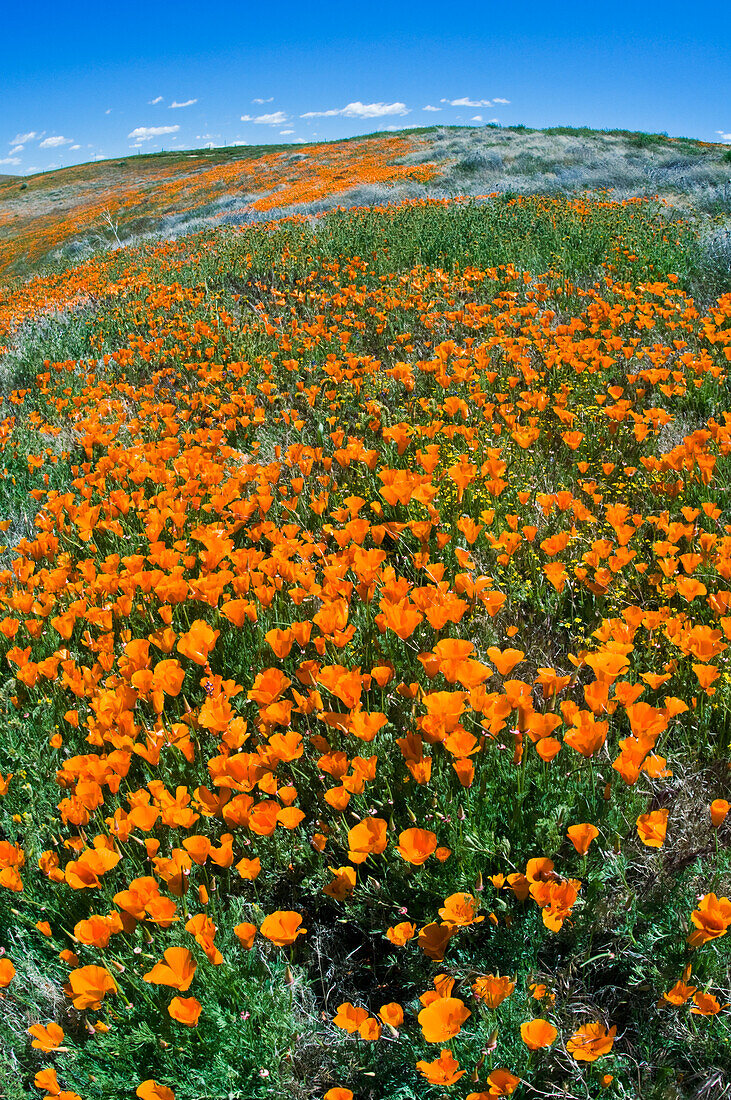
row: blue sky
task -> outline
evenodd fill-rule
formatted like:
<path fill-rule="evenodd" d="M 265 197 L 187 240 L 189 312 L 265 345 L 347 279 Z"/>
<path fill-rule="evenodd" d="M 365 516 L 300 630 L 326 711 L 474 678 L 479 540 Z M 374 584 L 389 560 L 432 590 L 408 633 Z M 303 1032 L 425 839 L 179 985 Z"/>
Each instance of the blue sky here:
<path fill-rule="evenodd" d="M 645 130 L 731 143 L 731 5 L 700 0 L 695 3 L 614 0 L 611 4 L 560 2 L 445 3 L 376 0 L 360 5 L 307 0 L 303 3 L 251 4 L 245 2 L 128 0 L 122 5 L 38 0 L 30 10 L 17 3 L 3 6 L 4 51 L 0 75 L 0 173 L 24 173 L 146 150 L 322 140 L 394 128 L 435 124 L 572 125 Z"/>

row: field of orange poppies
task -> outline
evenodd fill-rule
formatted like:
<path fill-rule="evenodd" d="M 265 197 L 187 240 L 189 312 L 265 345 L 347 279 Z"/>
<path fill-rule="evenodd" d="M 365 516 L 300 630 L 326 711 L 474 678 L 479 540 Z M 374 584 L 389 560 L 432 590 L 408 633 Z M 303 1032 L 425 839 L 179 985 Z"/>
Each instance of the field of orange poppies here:
<path fill-rule="evenodd" d="M 719 1099 L 731 1090 L 731 772 L 731 394 L 731 281 L 699 267 L 698 231 L 653 201 L 498 196 L 483 202 L 427 200 L 286 219 L 96 255 L 79 266 L 0 288 L 3 379 L 0 595 L 0 1095 L 67 1100 L 265 1100 L 484 1100 L 488 1097 Z"/>

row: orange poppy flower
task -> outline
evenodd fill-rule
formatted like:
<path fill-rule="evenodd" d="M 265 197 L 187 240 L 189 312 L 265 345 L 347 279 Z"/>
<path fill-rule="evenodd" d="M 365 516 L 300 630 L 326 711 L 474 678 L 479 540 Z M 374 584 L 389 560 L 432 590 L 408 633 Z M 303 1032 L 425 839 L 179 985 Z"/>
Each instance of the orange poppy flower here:
<path fill-rule="evenodd" d="M 155 666 L 152 683 L 153 691 L 158 690 L 169 696 L 175 697 L 179 694 L 186 674 L 176 659 L 169 659 L 160 662 Z"/>
<path fill-rule="evenodd" d="M 140 1084 L 136 1090 L 136 1096 L 143 1100 L 175 1100 L 175 1094 L 172 1089 L 158 1083 L 152 1079 L 148 1079 Z"/>
<path fill-rule="evenodd" d="M 418 938 L 419 946 L 429 958 L 436 962 L 440 962 L 443 958 L 449 940 L 455 933 L 455 926 L 449 922 L 443 923 L 431 922 L 420 930 Z"/>
<path fill-rule="evenodd" d="M 95 1011 L 100 1008 L 102 1000 L 106 994 L 116 992 L 117 987 L 108 971 L 103 967 L 91 965 L 73 970 L 69 976 L 69 983 L 74 1007 L 80 1010 L 89 1009 Z"/>
<path fill-rule="evenodd" d="M 348 858 L 354 863 L 364 862 L 371 854 L 376 855 L 381 854 L 388 845 L 387 830 L 387 822 L 382 819 L 376 817 L 364 819 L 348 831 Z"/>
<path fill-rule="evenodd" d="M 71 861 L 66 865 L 65 874 L 67 884 L 74 889 L 89 889 L 101 886 L 100 877 L 115 867 L 121 858 L 119 854 L 104 848 L 93 848 L 85 850 L 77 861 Z"/>
<path fill-rule="evenodd" d="M 666 835 L 669 810 L 666 808 L 640 815 L 637 819 L 637 828 L 638 834 L 643 844 L 649 847 L 660 848 L 664 843 Z"/>
<path fill-rule="evenodd" d="M 59 1047 L 64 1038 L 64 1032 L 62 1028 L 54 1022 L 50 1022 L 46 1025 L 35 1024 L 28 1028 L 28 1032 L 34 1037 L 31 1046 L 40 1050 L 45 1053 L 51 1052 Z"/>
<path fill-rule="evenodd" d="M 369 1016 L 363 1022 L 357 1030 L 361 1038 L 366 1041 L 376 1041 L 380 1038 L 382 1030 L 381 1025 L 377 1019 Z"/>
<path fill-rule="evenodd" d="M 360 668 L 350 670 L 341 665 L 330 665 L 322 668 L 318 676 L 318 682 L 343 703 L 349 709 L 353 709 L 360 700 L 363 680 Z"/>
<path fill-rule="evenodd" d="M 550 736 L 539 741 L 536 747 L 536 751 L 540 758 L 546 763 L 550 763 L 560 751 L 561 747 L 561 742 Z"/>
<path fill-rule="evenodd" d="M 102 948 L 107 946 L 113 932 L 123 930 L 118 913 L 116 922 L 109 917 L 93 915 L 88 919 L 77 922 L 74 928 L 74 934 L 77 940 L 86 945 Z"/>
<path fill-rule="evenodd" d="M 566 732 L 563 739 L 565 743 L 587 758 L 595 754 L 602 746 L 606 739 L 608 728 L 608 722 L 597 722 L 594 714 L 588 711 L 579 711 L 573 719 L 574 726 Z"/>
<path fill-rule="evenodd" d="M 720 668 L 711 664 L 697 663 L 693 663 L 692 667 L 700 686 L 709 696 L 715 694 L 716 689 L 711 686 L 720 676 Z"/>
<path fill-rule="evenodd" d="M 256 621 L 256 616 L 255 605 L 248 600 L 244 599 L 234 599 L 227 602 L 221 607 L 221 613 L 235 626 L 241 628 L 247 620 Z"/>
<path fill-rule="evenodd" d="M 487 1083 L 489 1086 L 488 1096 L 492 1097 L 497 1096 L 506 1096 L 512 1094 L 520 1083 L 520 1079 L 505 1068 L 498 1068 L 490 1073 L 487 1079 Z"/>
<path fill-rule="evenodd" d="M 596 1021 L 585 1025 L 577 1030 L 570 1038 L 567 1043 L 567 1049 L 576 1061 L 592 1062 L 612 1050 L 617 1030 L 616 1025 L 608 1030 L 600 1022 Z"/>
<path fill-rule="evenodd" d="M 247 697 L 255 702 L 260 706 L 267 706 L 278 700 L 290 685 L 292 681 L 280 670 L 272 667 L 265 670 L 257 675 Z"/>
<path fill-rule="evenodd" d="M 599 835 L 598 829 L 593 824 L 587 823 L 584 823 L 570 826 L 567 831 L 567 835 L 579 855 L 585 855 L 594 839 Z"/>
<path fill-rule="evenodd" d="M 471 1013 L 460 999 L 451 997 L 445 998 L 438 997 L 419 1012 L 418 1019 L 425 1041 L 431 1043 L 436 1043 L 448 1040 L 458 1034 L 463 1024 L 469 1017 Z"/>
<path fill-rule="evenodd" d="M 289 656 L 294 643 L 294 635 L 291 629 L 280 629 L 276 628 L 268 631 L 264 636 L 265 640 L 270 646 L 278 658 L 283 659 Z"/>
<path fill-rule="evenodd" d="M 384 1022 L 394 1028 L 398 1028 L 404 1022 L 404 1015 L 403 1008 L 397 1003 L 391 1002 L 381 1006 L 379 1010 L 379 1015 Z"/>
<path fill-rule="evenodd" d="M 281 947 L 291 945 L 298 936 L 305 934 L 308 930 L 300 927 L 302 920 L 302 915 L 292 911 L 276 911 L 264 919 L 259 930 L 262 935 L 276 945 Z"/>
<path fill-rule="evenodd" d="M 248 950 L 252 948 L 257 930 L 255 925 L 247 922 L 243 922 L 235 926 L 233 930 L 235 934 L 243 946 Z"/>
<path fill-rule="evenodd" d="M 352 1034 L 358 1030 L 368 1017 L 368 1011 L 361 1007 L 357 1007 L 349 1002 L 345 1002 L 338 1007 L 337 1013 L 333 1020 L 334 1025 L 350 1034 Z"/>
<path fill-rule="evenodd" d="M 327 1091 L 324 1095 L 323 1100 L 354 1100 L 354 1095 L 351 1090 L 340 1086 L 335 1086 Z"/>
<path fill-rule="evenodd" d="M 487 649 L 487 655 L 490 660 L 495 666 L 498 672 L 503 678 L 507 677 L 518 664 L 522 662 L 525 656 L 523 651 L 515 649 L 506 649 L 501 651 L 498 647 L 492 646 Z"/>
<path fill-rule="evenodd" d="M 189 630 L 178 638 L 177 645 L 178 651 L 200 665 L 205 665 L 220 633 L 219 631 L 215 631 L 203 620 L 197 619 L 191 625 Z"/>
<path fill-rule="evenodd" d="M 407 598 L 396 603 L 382 598 L 380 606 L 381 610 L 374 620 L 382 633 L 391 628 L 402 640 L 408 639 L 413 633 L 416 628 L 423 620 L 424 616 Z"/>
<path fill-rule="evenodd" d="M 731 809 L 731 805 L 727 800 L 719 798 L 714 800 L 710 806 L 710 813 L 712 826 L 716 828 L 720 827 L 723 823 L 728 813 Z"/>
<path fill-rule="evenodd" d="M 521 1024 L 521 1038 L 530 1051 L 550 1046 L 555 1040 L 558 1033 L 556 1028 L 545 1019 L 538 1018 Z"/>
<path fill-rule="evenodd" d="M 389 927 L 386 933 L 387 938 L 394 944 L 398 946 L 403 946 L 416 935 L 417 930 L 415 925 L 409 922 L 402 922 L 393 927 Z"/>
<path fill-rule="evenodd" d="M 195 1027 L 198 1022 L 202 1007 L 199 1001 L 194 997 L 184 998 L 174 997 L 168 1007 L 168 1012 L 171 1017 L 178 1022 L 190 1027 Z"/>
<path fill-rule="evenodd" d="M 192 955 L 188 949 L 180 947 L 170 947 L 164 953 L 165 962 L 160 962 L 155 965 L 152 970 L 143 976 L 143 980 L 152 984 L 157 984 L 169 986 L 183 992 L 187 991 L 193 980 L 197 967 Z"/>
<path fill-rule="evenodd" d="M 4 988 L 8 986 L 16 975 L 16 970 L 12 962 L 6 958 L 0 958 L 0 988 Z"/>
<path fill-rule="evenodd" d="M 261 863 L 258 857 L 251 859 L 243 857 L 235 864 L 235 868 L 242 879 L 252 881 L 256 879 L 261 871 Z"/>
<path fill-rule="evenodd" d="M 694 1003 L 690 1010 L 691 1014 L 706 1016 L 712 1016 L 718 1014 L 723 1007 L 716 997 L 706 992 L 698 991 L 693 998 Z"/>
<path fill-rule="evenodd" d="M 707 942 L 724 936 L 731 922 L 731 901 L 725 897 L 718 898 L 714 893 L 709 893 L 703 897 L 698 907 L 691 914 L 691 919 L 697 930 L 688 936 L 687 941 L 691 947 L 695 948 Z"/>
<path fill-rule="evenodd" d="M 344 900 L 352 895 L 356 882 L 356 872 L 354 868 L 346 866 L 338 868 L 329 868 L 334 877 L 330 882 L 323 887 L 323 893 L 337 900 Z"/>
<path fill-rule="evenodd" d="M 484 917 L 476 915 L 479 903 L 473 895 L 465 893 L 455 893 L 445 899 L 444 907 L 439 909 L 439 914 L 442 920 L 460 927 L 466 927 L 473 924 L 482 922 Z"/>
<path fill-rule="evenodd" d="M 211 844 L 209 838 L 201 835 L 197 835 L 184 839 L 183 846 L 190 856 L 194 863 L 202 866 L 206 861 L 211 849 Z"/>
<path fill-rule="evenodd" d="M 61 1094 L 61 1090 L 56 1071 L 51 1068 L 46 1068 L 37 1072 L 34 1077 L 34 1083 L 37 1088 L 46 1091 L 50 1097 L 56 1097 Z"/>
<path fill-rule="evenodd" d="M 340 785 L 329 789 L 324 794 L 325 801 L 335 810 L 342 813 L 348 806 L 351 796 L 344 786 Z"/>
<path fill-rule="evenodd" d="M 381 665 L 373 667 L 370 674 L 380 688 L 384 688 L 394 677 L 394 670 L 392 666 L 386 665 Z"/>
<path fill-rule="evenodd" d="M 441 1051 L 439 1058 L 431 1062 L 421 1060 L 416 1063 L 416 1068 L 427 1080 L 430 1084 L 448 1086 L 456 1083 L 467 1071 L 459 1069 L 459 1063 L 453 1056 L 449 1049 Z"/>
<path fill-rule="evenodd" d="M 478 978 L 473 984 L 472 989 L 475 997 L 485 1003 L 488 1008 L 495 1009 L 507 998 L 512 994 L 515 988 L 515 982 L 508 977 L 490 974 Z"/>
<path fill-rule="evenodd" d="M 397 849 L 402 858 L 413 865 L 420 866 L 424 864 L 429 857 L 437 849 L 437 835 L 428 830 L 419 828 L 412 828 L 402 832 L 399 837 L 399 842 Z"/>
<path fill-rule="evenodd" d="M 664 1001 L 677 1007 L 685 1004 L 691 998 L 697 987 L 689 985 L 683 980 L 679 980 L 673 987 L 661 996 L 660 1005 Z"/>

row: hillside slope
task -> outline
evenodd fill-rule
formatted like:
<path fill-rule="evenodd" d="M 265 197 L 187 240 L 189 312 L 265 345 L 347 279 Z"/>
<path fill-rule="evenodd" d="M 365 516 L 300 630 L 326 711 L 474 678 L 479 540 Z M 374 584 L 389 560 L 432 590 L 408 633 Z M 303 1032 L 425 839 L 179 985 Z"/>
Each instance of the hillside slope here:
<path fill-rule="evenodd" d="M 540 131 L 519 127 L 504 129 L 489 127 L 434 127 L 303 146 L 254 146 L 143 155 L 83 165 L 24 178 L 0 176 L 0 277 L 33 274 L 44 262 L 77 260 L 91 251 L 136 241 L 149 235 L 175 237 L 207 225 L 245 223 L 296 210 L 311 213 L 340 204 L 353 205 L 429 196 L 473 195 L 508 191 L 525 194 L 612 190 L 614 198 L 657 194 L 683 211 L 709 216 L 731 213 L 731 150 L 684 138 L 617 131 L 559 128 Z"/>

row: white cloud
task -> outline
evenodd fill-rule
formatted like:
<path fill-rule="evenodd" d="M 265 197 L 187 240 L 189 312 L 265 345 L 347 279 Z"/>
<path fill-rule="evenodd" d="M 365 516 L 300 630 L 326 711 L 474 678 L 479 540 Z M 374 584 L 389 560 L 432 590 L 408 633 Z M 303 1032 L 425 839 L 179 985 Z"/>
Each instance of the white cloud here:
<path fill-rule="evenodd" d="M 255 104 L 262 105 L 268 103 L 273 102 L 274 96 L 267 98 L 255 97 L 251 102 Z"/>
<path fill-rule="evenodd" d="M 721 130 L 717 130 L 716 133 L 720 136 L 722 141 L 731 141 L 731 133 L 728 133 Z"/>
<path fill-rule="evenodd" d="M 105 154 L 101 153 L 97 154 L 93 157 L 94 162 L 95 161 L 101 161 L 106 159 L 106 158 Z"/>
<path fill-rule="evenodd" d="M 497 118 L 493 118 L 487 121 L 492 124 L 499 124 L 500 120 Z"/>
<path fill-rule="evenodd" d="M 23 151 L 24 147 L 23 145 L 17 145 L 9 150 L 9 156 L 13 156 L 18 153 Z"/>
<path fill-rule="evenodd" d="M 289 121 L 289 116 L 283 111 L 274 112 L 254 117 L 247 115 L 241 116 L 241 121 L 250 122 L 257 124 L 276 125 L 283 125 Z"/>
<path fill-rule="evenodd" d="M 511 101 L 505 98 L 497 97 L 496 96 L 493 100 L 494 103 L 499 104 L 509 104 Z"/>
<path fill-rule="evenodd" d="M 413 123 L 399 126 L 395 125 L 390 125 L 384 128 L 386 132 L 399 132 L 403 130 L 414 129 L 420 129 L 420 123 Z"/>
<path fill-rule="evenodd" d="M 290 135 L 294 133 L 295 131 L 291 129 L 286 129 L 288 130 L 282 130 L 280 131 L 280 135 Z"/>
<path fill-rule="evenodd" d="M 438 112 L 442 110 L 442 108 L 427 104 L 422 109 L 428 112 Z"/>
<path fill-rule="evenodd" d="M 471 121 L 478 122 L 482 122 L 483 120 L 483 116 L 479 115 L 475 115 L 469 120 Z"/>
<path fill-rule="evenodd" d="M 448 99 L 441 99 L 441 102 L 454 107 L 470 107 L 474 108 L 478 107 L 489 106 L 492 102 L 486 99 L 476 100 L 472 100 L 467 97 L 462 97 L 462 98 L 450 100 Z"/>
<path fill-rule="evenodd" d="M 154 98 L 147 102 L 151 105 L 155 105 L 159 103 L 164 99 L 161 95 L 155 98 Z"/>
<path fill-rule="evenodd" d="M 242 140 L 236 140 L 230 143 L 233 146 L 248 146 L 250 143 L 246 141 Z"/>
<path fill-rule="evenodd" d="M 193 98 L 186 101 L 180 102 L 174 101 L 169 105 L 169 109 L 184 108 L 193 105 L 198 102 L 197 98 Z"/>
<path fill-rule="evenodd" d="M 136 139 L 141 142 L 148 141 L 156 137 L 174 133 L 180 129 L 179 125 L 168 126 L 146 127 L 141 126 L 136 128 L 128 134 L 128 138 L 132 139 Z"/>
<path fill-rule="evenodd" d="M 82 145 L 77 144 L 73 144 L 75 145 L 70 146 L 70 151 L 75 151 L 80 149 Z"/>
<path fill-rule="evenodd" d="M 16 157 L 8 156 L 10 157 L 0 158 L 0 165 L 17 165 L 21 163 L 20 157 Z"/>
<path fill-rule="evenodd" d="M 17 134 L 10 144 L 14 146 L 17 145 L 23 145 L 31 141 L 39 139 L 43 136 L 43 132 L 37 132 L 33 131 L 22 134 Z"/>
<path fill-rule="evenodd" d="M 66 138 L 60 135 L 50 136 L 44 139 L 40 144 L 40 148 L 53 148 L 72 143 L 73 139 Z"/>
<path fill-rule="evenodd" d="M 339 116 L 364 119 L 375 118 L 392 115 L 404 115 L 410 112 L 402 102 L 396 102 L 389 104 L 381 102 L 366 104 L 356 101 L 348 104 L 344 107 L 339 109 L 331 109 L 323 111 L 313 111 L 304 113 L 300 117 L 304 118 L 327 117 Z"/>

